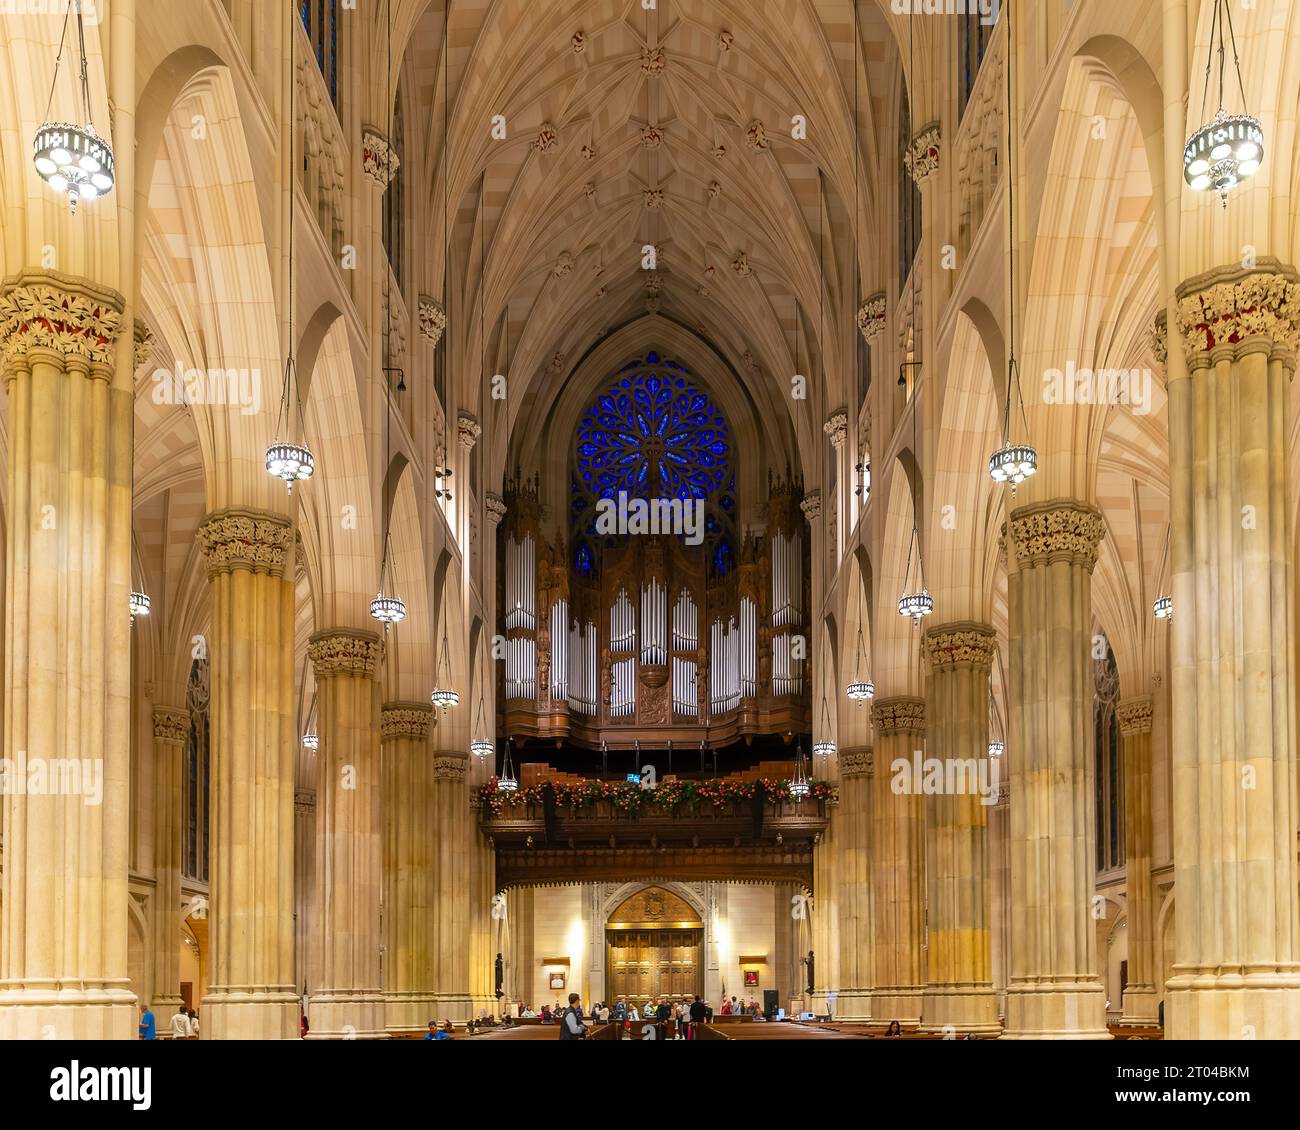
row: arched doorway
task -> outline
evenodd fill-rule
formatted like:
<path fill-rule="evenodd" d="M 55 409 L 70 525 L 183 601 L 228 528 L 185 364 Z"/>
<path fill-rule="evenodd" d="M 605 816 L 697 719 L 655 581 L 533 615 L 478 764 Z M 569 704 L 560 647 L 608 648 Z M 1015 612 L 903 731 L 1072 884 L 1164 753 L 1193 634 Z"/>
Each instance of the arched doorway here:
<path fill-rule="evenodd" d="M 630 896 L 612 912 L 606 925 L 607 998 L 612 1001 L 622 999 L 639 1004 L 664 997 L 684 997 L 704 993 L 704 924 L 695 908 L 678 895 L 661 887 L 651 885 Z"/>

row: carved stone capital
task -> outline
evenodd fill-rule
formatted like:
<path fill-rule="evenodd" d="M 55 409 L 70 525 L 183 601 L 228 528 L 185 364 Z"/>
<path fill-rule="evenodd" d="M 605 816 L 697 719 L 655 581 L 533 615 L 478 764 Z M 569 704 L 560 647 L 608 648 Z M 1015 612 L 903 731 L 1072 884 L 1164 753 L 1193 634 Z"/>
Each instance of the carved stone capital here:
<path fill-rule="evenodd" d="M 147 362 L 152 352 L 154 341 L 154 334 L 147 324 L 143 319 L 135 318 L 133 324 L 133 369 L 137 371 Z"/>
<path fill-rule="evenodd" d="M 504 499 L 496 493 L 488 492 L 485 501 L 486 509 L 489 521 L 494 524 L 498 524 L 503 521 L 508 511 L 508 507 Z"/>
<path fill-rule="evenodd" d="M 908 696 L 900 696 L 874 700 L 872 707 L 872 721 L 879 735 L 905 734 L 919 735 L 924 734 L 926 726 L 926 699 Z"/>
<path fill-rule="evenodd" d="M 160 706 L 154 708 L 152 716 L 154 740 L 184 745 L 187 743 L 190 735 L 190 715 L 185 711 L 173 708 Z"/>
<path fill-rule="evenodd" d="M 1167 317 L 1167 311 L 1161 310 L 1156 315 L 1151 336 L 1153 353 L 1158 363 L 1163 366 L 1167 363 L 1168 350 Z"/>
<path fill-rule="evenodd" d="M 1230 346 L 1234 357 L 1253 352 L 1271 352 L 1279 348 L 1293 355 L 1300 344 L 1300 278 L 1293 267 L 1285 267 L 1274 258 L 1263 258 L 1255 269 L 1221 268 L 1185 281 L 1177 289 L 1178 332 L 1182 335 L 1189 368 L 1203 368 L 1211 364 L 1211 353 Z"/>
<path fill-rule="evenodd" d="M 111 369 L 121 324 L 124 299 L 118 292 L 81 278 L 52 271 L 28 271 L 4 280 L 0 285 L 0 341 L 5 361 L 10 364 L 23 359 L 34 349 L 46 349 L 68 358 L 80 358 L 88 365 Z"/>
<path fill-rule="evenodd" d="M 806 518 L 810 523 L 816 520 L 821 516 L 822 506 L 822 498 L 819 490 L 808 493 L 801 502 L 800 506 Z"/>
<path fill-rule="evenodd" d="M 1098 548 L 1104 532 L 1104 520 L 1097 508 L 1072 500 L 1055 500 L 1023 507 L 1012 512 L 1010 519 L 1010 553 L 1018 566 L 1041 566 L 1060 561 L 1069 561 L 1082 564 L 1091 572 L 1096 562 Z"/>
<path fill-rule="evenodd" d="M 447 317 L 443 306 L 431 297 L 421 295 L 418 299 L 418 319 L 420 333 L 436 348 L 442 337 L 447 325 Z"/>
<path fill-rule="evenodd" d="M 290 522 L 280 515 L 259 511 L 229 509 L 208 516 L 198 529 L 198 542 L 208 561 L 208 572 L 210 577 L 237 569 L 242 569 L 282 576 L 294 545 L 294 534 Z"/>
<path fill-rule="evenodd" d="M 1153 720 L 1153 699 L 1149 696 L 1141 696 L 1119 702 L 1116 708 L 1116 716 L 1122 735 L 1126 737 L 1151 732 Z"/>
<path fill-rule="evenodd" d="M 871 776 L 874 772 L 874 750 L 870 747 L 854 749 L 843 749 L 839 751 L 838 756 L 840 773 L 844 777 Z"/>
<path fill-rule="evenodd" d="M 925 654 L 932 667 L 957 666 L 970 666 L 986 669 L 990 668 L 997 649 L 996 632 L 987 625 L 974 622 L 962 621 L 937 626 L 927 629 L 923 641 Z"/>
<path fill-rule="evenodd" d="M 940 127 L 937 122 L 924 127 L 913 139 L 910 148 L 904 156 L 904 163 L 907 170 L 918 183 L 937 172 L 940 164 L 940 152 L 941 148 Z"/>
<path fill-rule="evenodd" d="M 866 299 L 857 314 L 857 323 L 863 337 L 869 344 L 881 337 L 885 331 L 887 303 L 886 295 L 882 292 L 874 295 Z"/>
<path fill-rule="evenodd" d="M 400 161 L 386 137 L 371 127 L 363 128 L 362 141 L 362 164 L 364 174 L 382 189 L 386 189 L 398 170 Z"/>
<path fill-rule="evenodd" d="M 308 656 L 318 678 L 337 675 L 358 675 L 372 677 L 376 674 L 383 655 L 383 643 L 379 636 L 367 631 L 352 629 L 329 629 L 311 636 L 308 647 Z"/>
<path fill-rule="evenodd" d="M 420 741 L 426 740 L 436 721 L 432 703 L 416 703 L 399 702 L 383 704 L 381 714 L 381 740 L 409 739 Z"/>
<path fill-rule="evenodd" d="M 466 774 L 468 762 L 468 754 L 461 755 L 448 751 L 439 751 L 431 763 L 430 776 L 432 780 L 447 780 L 459 782 L 464 780 Z"/>
<path fill-rule="evenodd" d="M 457 428 L 458 440 L 467 451 L 472 450 L 482 432 L 482 427 L 472 415 L 463 412 L 458 415 Z"/>
<path fill-rule="evenodd" d="M 828 436 L 833 447 L 837 451 L 842 449 L 848 437 L 848 417 L 846 411 L 841 410 L 832 414 L 823 425 L 823 431 Z"/>

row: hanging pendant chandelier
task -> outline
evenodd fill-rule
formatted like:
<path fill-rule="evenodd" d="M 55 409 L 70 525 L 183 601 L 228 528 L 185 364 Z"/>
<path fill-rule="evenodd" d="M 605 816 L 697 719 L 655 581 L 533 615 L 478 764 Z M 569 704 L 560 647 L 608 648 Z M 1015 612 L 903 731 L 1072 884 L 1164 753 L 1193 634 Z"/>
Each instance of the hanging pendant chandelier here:
<path fill-rule="evenodd" d="M 836 744 L 830 736 L 832 729 L 825 695 L 823 693 L 822 707 L 823 725 L 822 730 L 824 735 L 821 740 L 815 742 L 812 747 L 814 757 L 829 757 L 835 755 L 837 748 Z M 802 750 L 800 748 L 799 759 L 799 765 L 802 766 L 803 760 Z"/>
<path fill-rule="evenodd" d="M 33 161 L 38 174 L 52 190 L 68 197 L 70 211 L 75 215 L 79 199 L 92 200 L 111 192 L 115 184 L 115 164 L 111 145 L 96 130 L 92 120 L 81 0 L 76 0 L 67 9 L 46 112 L 46 120 L 36 132 L 33 145 Z M 79 54 L 79 88 L 84 125 L 49 120 L 70 19 L 75 9 Z"/>
<path fill-rule="evenodd" d="M 909 617 L 914 621 L 914 628 L 925 617 L 933 613 L 933 600 L 924 584 L 918 531 L 914 521 L 904 582 L 904 593 L 897 603 L 900 616 Z M 913 555 L 917 561 L 915 588 L 913 588 L 912 563 Z"/>
<path fill-rule="evenodd" d="M 789 791 L 792 798 L 801 801 L 810 795 L 811 785 L 806 769 L 802 745 L 800 744 L 797 753 L 796 763 L 793 775 L 789 782 Z M 818 746 L 826 743 L 818 743 L 813 746 L 814 756 L 818 754 Z M 830 751 L 834 753 L 834 746 L 832 742 Z"/>
<path fill-rule="evenodd" d="M 507 740 L 505 751 L 505 756 L 503 768 L 497 779 L 497 787 L 499 791 L 509 793 L 517 792 L 519 785 L 513 769 L 510 751 L 510 744 Z"/>
<path fill-rule="evenodd" d="M 458 692 L 450 688 L 450 677 L 449 646 L 447 636 L 445 632 L 440 660 L 437 685 L 431 696 L 432 703 L 444 713 L 458 705 L 460 700 Z"/>
<path fill-rule="evenodd" d="M 990 740 L 988 747 L 988 756 L 992 758 L 1002 757 L 1005 747 L 1003 742 L 999 740 Z"/>
<path fill-rule="evenodd" d="M 1201 115 L 1203 123 L 1188 139 L 1183 153 L 1185 182 L 1194 191 L 1217 191 L 1226 209 L 1228 194 L 1242 182 L 1255 174 L 1261 166 L 1264 154 L 1264 132 L 1260 120 L 1246 112 L 1246 99 L 1231 14 L 1231 5 L 1224 0 L 1213 0 L 1214 5 L 1207 56 Z M 1225 24 L 1232 47 L 1233 58 L 1243 110 L 1236 115 L 1224 109 L 1226 48 L 1224 37 Z M 1216 31 L 1218 64 L 1218 107 L 1213 119 L 1205 123 L 1205 114 L 1216 47 Z"/>
<path fill-rule="evenodd" d="M 370 605 L 370 615 L 376 620 L 387 625 L 400 623 L 405 617 L 406 609 L 404 602 L 398 597 L 384 595 L 382 589 Z"/>
<path fill-rule="evenodd" d="M 862 679 L 861 674 L 865 650 L 861 624 L 859 620 L 857 654 L 854 680 L 847 685 L 846 694 L 849 699 L 859 704 L 874 697 L 874 683 L 869 679 Z"/>
<path fill-rule="evenodd" d="M 481 761 L 485 760 L 494 753 L 494 742 L 484 735 L 483 718 L 484 713 L 482 695 L 480 694 L 475 732 L 480 735 L 472 739 L 469 752 Z"/>
<path fill-rule="evenodd" d="M 1028 435 L 1028 422 L 1024 406 L 1019 367 L 1016 355 L 1016 242 L 1014 161 L 1016 131 L 1012 93 L 1012 51 L 1013 47 L 1010 5 L 1006 11 L 1007 32 L 1006 79 L 1006 112 L 1008 136 L 1007 157 L 1007 187 L 1009 236 L 1008 243 L 1009 278 L 1009 349 L 1007 385 L 1001 446 L 989 458 L 989 475 L 996 484 L 1009 484 L 1014 496 L 1019 485 L 1037 472 L 1037 452 L 1029 442 L 1014 442 L 1012 437 L 1013 405 L 1018 405 L 1024 433 Z"/>
<path fill-rule="evenodd" d="M 302 745 L 304 749 L 314 751 L 319 748 L 319 736 L 314 732 L 309 731 L 302 736 Z"/>
<path fill-rule="evenodd" d="M 1173 609 L 1171 596 L 1161 596 L 1153 603 L 1153 614 L 1156 619 L 1161 620 L 1168 620 L 1172 618 L 1172 611 Z"/>
<path fill-rule="evenodd" d="M 149 596 L 144 591 L 131 591 L 129 599 L 129 607 L 132 624 L 137 617 L 146 617 L 150 614 L 151 604 Z"/>

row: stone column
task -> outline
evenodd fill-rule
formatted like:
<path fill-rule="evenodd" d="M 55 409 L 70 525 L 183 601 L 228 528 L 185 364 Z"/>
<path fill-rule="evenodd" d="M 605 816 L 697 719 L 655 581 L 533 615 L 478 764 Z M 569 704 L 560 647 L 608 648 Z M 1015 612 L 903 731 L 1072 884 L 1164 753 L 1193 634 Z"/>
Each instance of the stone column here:
<path fill-rule="evenodd" d="M 160 1025 L 169 1020 L 181 1005 L 180 984 L 180 960 L 182 804 L 183 763 L 190 732 L 190 719 L 187 711 L 156 706 L 152 714 L 154 746 L 154 784 L 153 799 L 155 887 L 152 900 L 153 915 L 154 985 L 151 1006 Z"/>
<path fill-rule="evenodd" d="M 1095 882 L 1091 630 L 1090 583 L 1104 521 L 1096 509 L 1074 500 L 1057 500 L 1012 510 L 1007 541 L 1010 639 L 1009 723 L 1010 849 L 1012 933 L 1005 1038 L 1107 1038 L 1104 987 L 1097 972 L 1092 904 Z"/>
<path fill-rule="evenodd" d="M 871 709 L 876 730 L 875 767 L 871 780 L 875 972 L 870 1015 L 877 1024 L 897 1020 L 904 1026 L 916 1027 L 920 1022 L 925 979 L 924 832 L 923 798 L 918 789 L 895 791 L 895 774 L 913 763 L 914 754 L 924 758 L 926 700 L 913 697 L 877 698 Z"/>
<path fill-rule="evenodd" d="M 1300 330 L 1300 289 L 1294 269 L 1262 258 L 1256 271 L 1227 268 L 1186 281 L 1178 290 L 1178 327 L 1186 356 L 1186 373 L 1170 364 L 1171 502 L 1173 537 L 1172 736 L 1176 912 L 1175 959 L 1166 999 L 1170 1038 L 1300 1039 L 1300 947 L 1297 900 L 1292 574 L 1294 546 L 1288 484 L 1288 403 Z"/>
<path fill-rule="evenodd" d="M 988 815 L 997 798 L 1000 762 L 988 757 L 989 684 L 997 637 L 991 627 L 969 621 L 929 628 L 923 641 L 930 672 L 927 683 L 927 755 L 943 764 L 944 788 L 926 797 L 927 945 L 927 986 L 923 1013 L 926 1030 L 997 1035 L 1001 1030 L 992 980 L 989 880 Z"/>
<path fill-rule="evenodd" d="M 452 751 L 439 751 L 434 754 L 430 770 L 432 783 L 434 823 L 438 831 L 435 847 L 435 913 L 436 947 L 434 959 L 435 998 L 441 1018 L 462 1021 L 470 1019 L 472 1006 L 469 952 L 469 916 L 471 836 L 475 834 L 466 783 L 468 755 Z"/>
<path fill-rule="evenodd" d="M 436 945 L 434 926 L 434 872 L 436 845 L 441 830 L 435 825 L 429 735 L 435 719 L 430 703 L 385 703 L 381 717 L 384 830 L 383 880 L 384 988 L 387 1030 L 400 1033 L 424 1030 L 429 1019 L 438 1019 L 434 994 L 433 962 Z"/>
<path fill-rule="evenodd" d="M 839 987 L 835 1011 L 836 1019 L 866 1021 L 872 1018 L 871 999 L 874 979 L 871 902 L 871 805 L 870 798 L 874 760 L 873 749 L 841 749 L 838 755 L 840 778 L 838 807 L 834 815 L 839 842 L 838 904 L 840 928 Z"/>
<path fill-rule="evenodd" d="M 202 1039 L 293 1039 L 298 1037 L 299 1000 L 294 988 L 293 872 L 295 722 L 292 711 L 295 595 L 289 569 L 293 561 L 294 531 L 287 518 L 274 513 L 229 509 L 209 516 L 199 528 L 198 541 L 207 556 L 212 603 L 211 664 L 210 901 L 208 994 L 202 999 Z"/>
<path fill-rule="evenodd" d="M 353 629 L 331 629 L 313 635 L 308 648 L 317 684 L 319 742 L 315 895 L 318 941 L 314 950 L 319 956 L 309 982 L 309 1039 L 372 1039 L 386 1035 L 380 965 L 382 868 L 379 687 L 376 679 L 384 647 L 377 633 Z"/>
<path fill-rule="evenodd" d="M 1128 983 L 1123 995 L 1121 1025 L 1154 1026 L 1158 1021 L 1157 961 L 1155 927 L 1155 895 L 1151 876 L 1152 860 L 1152 737 L 1153 703 L 1148 695 L 1120 702 L 1116 711 L 1123 742 L 1123 778 L 1128 937 Z"/>
<path fill-rule="evenodd" d="M 810 904 L 800 902 L 798 912 L 810 916 L 806 938 L 814 955 L 813 988 L 809 1008 L 819 1015 L 838 1014 L 838 1001 L 832 1001 L 829 996 L 838 989 L 839 927 L 840 828 L 837 819 L 838 808 L 832 808 L 830 823 L 813 850 L 813 897 Z M 807 989 L 807 965 L 803 969 L 803 996 Z M 807 959 L 806 948 L 799 958 Z"/>
<path fill-rule="evenodd" d="M 0 887 L 0 1039 L 127 1039 L 135 1033 L 135 1017 L 127 967 L 130 705 L 130 521 L 131 427 L 130 342 L 123 365 L 114 365 L 124 302 L 120 294 L 86 280 L 53 272 L 29 271 L 0 283 L 0 335 L 7 400 L 7 455 L 4 756 L 12 777 L 3 790 L 4 869 Z"/>

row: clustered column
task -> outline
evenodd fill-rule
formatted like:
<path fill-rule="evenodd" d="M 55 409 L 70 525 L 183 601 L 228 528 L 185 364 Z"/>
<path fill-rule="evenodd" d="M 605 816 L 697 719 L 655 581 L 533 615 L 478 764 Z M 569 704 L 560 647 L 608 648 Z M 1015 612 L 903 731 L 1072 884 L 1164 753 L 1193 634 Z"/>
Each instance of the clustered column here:
<path fill-rule="evenodd" d="M 871 1019 L 871 998 L 874 979 L 871 901 L 871 782 L 874 760 L 872 747 L 839 750 L 840 792 L 838 810 L 834 822 L 840 842 L 838 854 L 838 895 L 840 930 L 839 991 L 834 1013 L 837 1019 L 865 1021 Z"/>
<path fill-rule="evenodd" d="M 56 272 L 26 272 L 0 286 L 0 327 L 7 398 L 6 606 L 4 755 L 15 783 L 3 790 L 4 867 L 0 897 L 0 1039 L 127 1039 L 135 1029 L 127 962 L 130 706 L 129 636 L 131 417 L 130 364 L 114 365 L 124 299 L 111 289 Z"/>
<path fill-rule="evenodd" d="M 1007 539 L 1010 655 L 1009 704 L 1011 929 L 1010 970 L 1004 1038 L 1107 1038 L 1104 988 L 1097 971 L 1093 901 L 1095 886 L 1091 634 L 1091 576 L 1104 526 L 1099 511 L 1074 500 L 1058 500 L 1013 510 Z"/>
<path fill-rule="evenodd" d="M 1153 704 L 1149 695 L 1119 702 L 1116 713 L 1123 742 L 1123 773 L 1128 956 L 1128 983 L 1123 994 L 1121 1024 L 1148 1026 L 1158 1023 L 1158 1007 L 1154 891 L 1151 874 L 1152 858 L 1152 734 Z"/>
<path fill-rule="evenodd" d="M 430 1019 L 439 1019 L 435 1007 L 433 966 L 436 944 L 434 925 L 434 872 L 439 831 L 433 816 L 434 799 L 428 738 L 435 719 L 430 703 L 385 703 L 381 717 L 381 769 L 383 781 L 384 837 L 384 994 L 386 1005 L 386 1025 L 389 1032 L 421 1031 Z"/>
<path fill-rule="evenodd" d="M 433 788 L 433 812 L 438 834 L 436 842 L 435 911 L 436 944 L 434 960 L 435 998 L 443 1018 L 458 1021 L 469 1020 L 472 1009 L 472 996 L 469 953 L 471 866 L 470 854 L 474 847 L 471 838 L 478 831 L 471 826 L 471 812 L 466 781 L 468 755 L 452 751 L 439 751 L 434 755 L 430 769 Z"/>
<path fill-rule="evenodd" d="M 294 990 L 293 870 L 295 725 L 293 716 L 294 586 L 288 568 L 293 559 L 294 531 L 287 518 L 274 513 L 231 509 L 209 516 L 198 530 L 199 543 L 206 555 L 212 593 L 210 822 L 213 830 L 210 863 L 210 984 L 202 1005 L 203 1039 L 292 1039 L 298 1036 L 299 1000 Z"/>
<path fill-rule="evenodd" d="M 365 1039 L 385 1036 L 384 1001 L 382 991 L 380 922 L 382 889 L 382 862 L 379 689 L 376 679 L 384 648 L 378 635 L 361 630 L 339 629 L 315 634 L 307 650 L 315 672 L 318 700 L 319 773 L 318 777 L 315 906 L 318 934 L 309 990 L 309 1039 Z"/>
<path fill-rule="evenodd" d="M 156 707 L 153 712 L 154 762 L 154 870 L 153 915 L 154 991 L 150 1003 L 157 1019 L 165 1022 L 181 1005 L 180 982 L 181 838 L 183 760 L 190 732 L 189 712 L 166 707 Z"/>
<path fill-rule="evenodd" d="M 1178 290 L 1177 317 L 1187 365 L 1170 365 L 1171 502 L 1173 535 L 1172 737 L 1175 886 L 1175 960 L 1167 997 L 1167 1026 L 1171 1038 L 1300 1039 L 1300 945 L 1297 902 L 1294 617 L 1292 603 L 1294 542 L 1288 488 L 1288 405 L 1300 336 L 1300 278 L 1292 268 L 1261 257 L 1257 271 L 1226 268 L 1186 281 Z"/>
<path fill-rule="evenodd" d="M 873 705 L 876 768 L 871 778 L 875 973 L 870 1014 L 878 1024 L 896 1020 L 904 1026 L 919 1026 L 924 988 L 924 813 L 919 788 L 894 788 L 895 772 L 901 762 L 911 766 L 914 754 L 923 756 L 926 716 L 926 700 L 912 696 L 877 699 Z"/>

